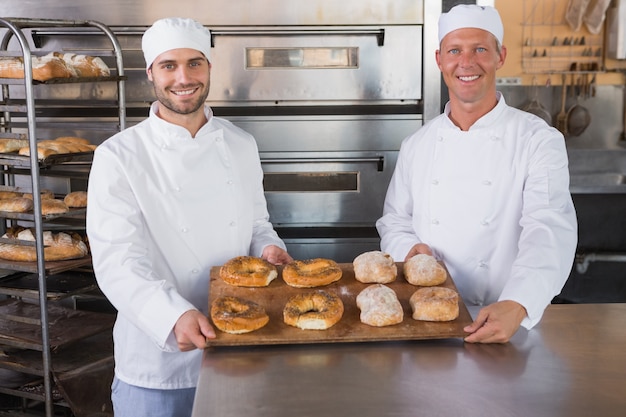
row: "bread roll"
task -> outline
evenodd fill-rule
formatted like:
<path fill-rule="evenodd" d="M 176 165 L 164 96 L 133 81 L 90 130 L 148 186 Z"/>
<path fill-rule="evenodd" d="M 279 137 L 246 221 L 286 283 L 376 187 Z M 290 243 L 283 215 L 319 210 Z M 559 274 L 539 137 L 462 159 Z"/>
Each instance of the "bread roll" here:
<path fill-rule="evenodd" d="M 353 266 L 356 280 L 365 283 L 389 283 L 395 281 L 397 274 L 397 267 L 393 259 L 389 254 L 379 251 L 369 251 L 361 254 L 354 259 Z"/>
<path fill-rule="evenodd" d="M 64 201 L 66 205 L 70 208 L 83 208 L 87 206 L 87 191 L 75 191 L 68 194 L 64 197 Z"/>
<path fill-rule="evenodd" d="M 395 292 L 390 288 L 381 284 L 374 284 L 367 287 L 359 293 L 356 299 L 357 307 L 361 310 L 360 317 L 360 321 L 371 326 L 381 327 L 401 323 L 404 316 L 403 309 L 399 301 Z"/>
<path fill-rule="evenodd" d="M 439 285 L 445 282 L 447 278 L 447 272 L 443 266 L 432 256 L 425 254 L 419 254 L 414 256 L 404 263 L 404 274 L 407 281 L 413 285 L 424 286 L 432 286 Z"/>
<path fill-rule="evenodd" d="M 416 320 L 427 321 L 450 321 L 456 319 L 459 314 L 459 297 L 457 292 L 451 289 L 442 287 L 427 287 L 416 290 L 410 298 L 409 302 L 413 311 L 412 317 Z"/>

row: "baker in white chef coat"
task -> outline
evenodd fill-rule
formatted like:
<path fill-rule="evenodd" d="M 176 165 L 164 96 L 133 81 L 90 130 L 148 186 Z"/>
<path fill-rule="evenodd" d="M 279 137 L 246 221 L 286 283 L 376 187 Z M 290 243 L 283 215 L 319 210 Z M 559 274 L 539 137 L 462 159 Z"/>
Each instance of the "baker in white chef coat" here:
<path fill-rule="evenodd" d="M 506 49 L 503 45 L 503 24 L 496 8 L 476 5 L 460 5 L 441 15 L 439 22 L 440 49 L 436 51 L 436 60 L 449 91 L 450 99 L 441 115 L 426 124 L 402 143 L 396 168 L 389 186 L 382 216 L 377 223 L 382 249 L 398 260 L 405 260 L 419 253 L 431 254 L 444 261 L 466 304 L 483 306 L 472 325 L 465 327 L 467 342 L 506 342 L 522 326 L 529 329 L 539 322 L 546 307 L 561 290 L 571 270 L 577 242 L 577 221 L 569 189 L 568 163 L 564 138 L 560 132 L 538 117 L 507 105 L 503 96 L 496 89 L 496 72 L 505 63 Z"/>
<path fill-rule="evenodd" d="M 142 42 L 148 76 L 158 100 L 152 104 L 148 118 L 106 140 L 95 152 L 88 188 L 87 229 L 98 285 L 118 311 L 114 332 L 115 378 L 111 389 L 115 417 L 190 417 L 201 361 L 201 355 L 207 339 L 216 336 L 207 316 L 210 269 L 240 255 L 260 256 L 275 264 L 283 264 L 292 260 L 270 223 L 262 184 L 263 176 L 256 143 L 252 136 L 224 120 L 213 116 L 210 108 L 205 105 L 210 83 L 210 31 L 191 19 L 170 18 L 159 20 L 145 32 Z"/>

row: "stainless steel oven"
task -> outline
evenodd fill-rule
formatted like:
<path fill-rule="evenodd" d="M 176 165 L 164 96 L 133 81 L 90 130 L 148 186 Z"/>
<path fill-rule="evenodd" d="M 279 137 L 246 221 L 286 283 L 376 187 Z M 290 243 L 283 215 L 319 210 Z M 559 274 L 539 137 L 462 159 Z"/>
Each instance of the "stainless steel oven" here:
<path fill-rule="evenodd" d="M 395 165 L 401 140 L 422 124 L 422 25 L 387 26 L 215 28 L 211 101 L 215 111 L 254 135 L 258 142 L 265 177 L 264 184 L 271 219 L 295 258 L 322 256 L 348 262 L 361 252 L 380 248 L 374 223 L 381 214 L 387 186 Z"/>
<path fill-rule="evenodd" d="M 55 0 L 37 10 L 49 17 L 70 17 L 102 21 L 114 30 L 123 49 L 126 84 L 127 125 L 131 125 L 145 117 L 150 102 L 154 99 L 151 86 L 146 78 L 141 46 L 141 34 L 157 18 L 177 15 L 192 16 L 212 30 L 212 65 L 211 90 L 208 100 L 215 113 L 232 121 L 256 137 L 265 174 L 266 196 L 271 219 L 294 257 L 301 259 L 322 256 L 349 263 L 361 251 L 378 249 L 379 242 L 374 223 L 381 214 L 387 186 L 395 165 L 401 140 L 439 112 L 440 77 L 434 61 L 436 45 L 436 20 L 441 10 L 441 3 L 418 0 L 314 0 L 310 1 L 260 0 L 246 2 L 246 8 L 231 0 L 213 0 L 199 4 L 193 0 L 181 0 L 176 3 L 114 0 L 110 7 L 89 7 L 89 2 L 77 4 L 72 0 Z M 72 105 L 78 87 L 69 86 L 64 106 L 43 111 L 40 119 L 84 116 L 85 109 Z M 99 109 L 85 134 L 97 142 L 106 138 L 106 131 L 97 129 L 110 118 L 107 109 Z M 35 34 L 38 41 L 47 42 L 50 49 L 70 50 L 77 37 L 47 36 L 44 32 Z M 7 0 L 15 16 L 31 16 L 33 11 L 17 0 Z M 107 85 L 94 85 L 86 96 L 115 97 Z M 88 33 L 77 41 L 87 43 L 95 50 L 100 47 Z M 60 132 L 48 132 L 52 137 Z"/>

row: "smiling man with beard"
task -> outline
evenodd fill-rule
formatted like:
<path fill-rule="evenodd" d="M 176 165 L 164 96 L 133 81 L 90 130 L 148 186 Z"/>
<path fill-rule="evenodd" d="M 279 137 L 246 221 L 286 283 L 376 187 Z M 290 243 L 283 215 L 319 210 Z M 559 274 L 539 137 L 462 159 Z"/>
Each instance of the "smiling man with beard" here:
<path fill-rule="evenodd" d="M 275 264 L 284 264 L 292 260 L 270 223 L 262 184 L 263 176 L 256 143 L 252 136 L 223 119 L 214 117 L 209 106 L 205 105 L 210 83 L 210 31 L 191 19 L 170 18 L 159 20 L 145 32 L 142 41 L 148 79 L 152 82 L 157 101 L 152 104 L 148 118 L 106 140 L 95 152 L 88 187 L 87 231 L 92 253 L 94 269 L 99 286 L 118 312 L 114 330 L 115 377 L 111 388 L 115 417 L 190 417 L 201 361 L 202 350 L 215 333 L 207 317 L 210 268 L 242 254 L 261 257 Z"/>

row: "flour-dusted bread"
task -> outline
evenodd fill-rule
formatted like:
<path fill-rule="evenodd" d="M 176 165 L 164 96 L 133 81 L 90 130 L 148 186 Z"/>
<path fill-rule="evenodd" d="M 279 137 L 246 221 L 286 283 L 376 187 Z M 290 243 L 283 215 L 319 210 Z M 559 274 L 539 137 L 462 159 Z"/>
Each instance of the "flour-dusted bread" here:
<path fill-rule="evenodd" d="M 56 78 L 68 78 L 77 76 L 77 71 L 67 65 L 63 59 L 54 55 L 54 52 L 41 57 L 35 56 L 32 57 L 32 65 L 33 79 L 39 81 L 45 81 Z M 24 62 L 22 57 L 0 57 L 0 78 L 24 78 Z"/>
<path fill-rule="evenodd" d="M 44 253 L 44 261 L 57 261 L 81 258 L 89 254 L 88 247 L 82 239 L 77 233 L 71 233 L 46 231 L 43 233 Z M 35 239 L 31 229 L 19 228 L 8 230 L 6 234 L 1 237 L 16 240 L 16 244 L 10 243 L 0 243 L 0 259 L 22 262 L 34 262 L 37 258 L 35 246 L 20 245 L 17 241 L 33 242 Z"/>
<path fill-rule="evenodd" d="M 414 256 L 404 263 L 404 274 L 407 281 L 411 284 L 421 286 L 434 286 L 439 285 L 445 282 L 447 278 L 447 272 L 445 269 L 433 256 L 425 254 L 419 254 Z"/>
<path fill-rule="evenodd" d="M 382 284 L 374 284 L 368 286 L 358 294 L 356 300 L 357 306 L 360 310 L 360 321 L 371 326 L 382 327 L 397 324 L 402 322 L 404 316 L 403 309 L 394 290 Z"/>
<path fill-rule="evenodd" d="M 397 274 L 397 267 L 392 257 L 388 254 L 381 251 L 370 251 L 358 255 L 353 261 L 353 267 L 356 279 L 361 282 L 366 283 L 389 283 L 395 281 Z"/>
<path fill-rule="evenodd" d="M 55 56 L 63 59 L 66 64 L 74 69 L 79 77 L 101 77 L 110 75 L 110 69 L 101 58 L 86 55 L 70 53 L 64 53 L 56 52 Z"/>

